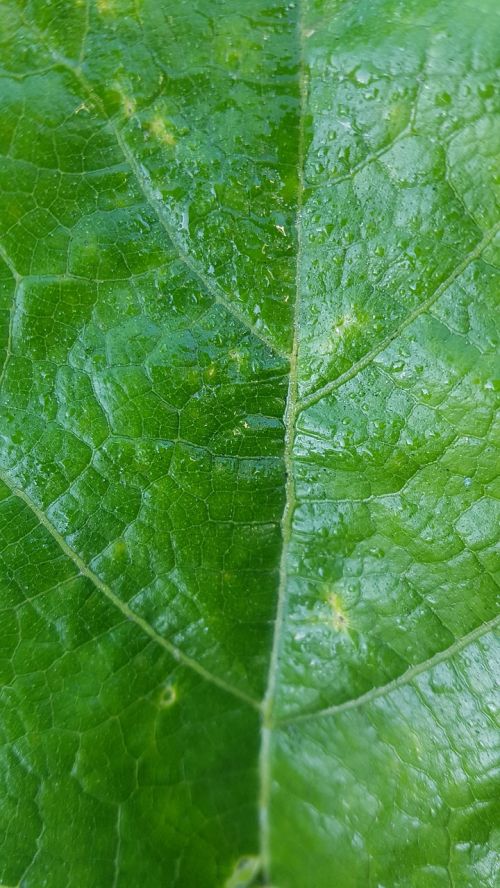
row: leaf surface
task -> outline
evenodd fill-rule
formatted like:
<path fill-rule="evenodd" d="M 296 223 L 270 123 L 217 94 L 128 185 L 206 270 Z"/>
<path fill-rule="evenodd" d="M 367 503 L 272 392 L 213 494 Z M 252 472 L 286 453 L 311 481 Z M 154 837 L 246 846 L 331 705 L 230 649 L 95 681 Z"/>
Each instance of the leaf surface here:
<path fill-rule="evenodd" d="M 3 358 L 0 374 L 0 587 L 2 599 L 0 877 L 4 886 L 63 888 L 161 886 L 247 888 L 257 884 L 287 888 L 449 888 L 498 884 L 498 727 L 495 684 L 498 673 L 498 265 L 500 256 L 498 83 L 500 20 L 496 2 L 395 0 L 254 0 L 57 0 L 3 1 L 0 29 L 0 309 Z"/>

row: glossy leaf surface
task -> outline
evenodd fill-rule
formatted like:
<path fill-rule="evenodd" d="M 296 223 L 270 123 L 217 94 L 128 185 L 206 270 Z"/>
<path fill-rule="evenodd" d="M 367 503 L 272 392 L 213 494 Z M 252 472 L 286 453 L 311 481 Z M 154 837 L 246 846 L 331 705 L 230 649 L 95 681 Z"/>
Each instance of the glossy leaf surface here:
<path fill-rule="evenodd" d="M 3 358 L 0 375 L 0 580 L 1 610 L 0 879 L 4 886 L 93 888 L 150 886 L 316 888 L 442 888 L 495 886 L 498 878 L 498 532 L 498 267 L 500 255 L 498 69 L 500 65 L 500 10 L 494 0 L 299 0 L 2 0 L 0 20 L 0 311 Z"/>

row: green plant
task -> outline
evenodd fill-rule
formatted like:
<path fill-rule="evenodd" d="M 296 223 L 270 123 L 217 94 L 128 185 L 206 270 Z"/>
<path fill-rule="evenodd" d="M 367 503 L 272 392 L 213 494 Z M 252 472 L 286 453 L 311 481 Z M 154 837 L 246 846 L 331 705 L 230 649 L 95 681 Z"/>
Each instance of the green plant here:
<path fill-rule="evenodd" d="M 199 888 L 265 885 L 281 888 L 493 888 L 498 877 L 495 677 L 498 673 L 498 413 L 498 263 L 500 254 L 498 90 L 500 9 L 493 0 L 82 0 L 2 0 L 0 20 L 0 302 L 4 356 L 0 379 L 1 798 L 0 878 L 5 886 L 64 888 Z"/>

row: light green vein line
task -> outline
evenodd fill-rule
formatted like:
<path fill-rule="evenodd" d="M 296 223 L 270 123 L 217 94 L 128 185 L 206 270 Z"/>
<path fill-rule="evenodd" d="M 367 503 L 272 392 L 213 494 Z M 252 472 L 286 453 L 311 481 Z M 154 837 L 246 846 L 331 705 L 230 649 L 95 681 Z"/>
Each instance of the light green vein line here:
<path fill-rule="evenodd" d="M 146 201 L 150 205 L 176 251 L 180 260 L 186 265 L 208 293 L 243 325 L 253 336 L 264 344 L 277 355 L 284 358 L 288 357 L 265 332 L 256 327 L 215 281 L 211 281 L 200 266 L 186 251 L 169 219 L 165 205 L 161 197 L 157 196 L 156 190 L 146 169 L 136 158 L 115 122 L 108 114 L 102 101 L 85 76 L 81 68 L 82 56 L 77 64 L 62 54 L 48 42 L 44 34 L 30 22 L 28 26 L 35 39 L 47 49 L 54 62 L 72 73 L 104 119 L 112 133 L 125 160 L 131 169 Z"/>
<path fill-rule="evenodd" d="M 301 412 L 319 401 L 333 391 L 341 387 L 356 376 L 364 369 L 387 347 L 399 336 L 401 332 L 421 315 L 426 312 L 468 267 L 474 261 L 480 258 L 483 251 L 493 240 L 500 230 L 500 221 L 482 238 L 476 246 L 426 300 L 418 306 L 393 330 L 362 358 L 353 364 L 351 368 L 334 380 L 301 399 L 297 406 L 297 412 Z"/>
<path fill-rule="evenodd" d="M 293 341 L 290 360 L 289 383 L 284 421 L 285 427 L 285 441 L 284 458 L 286 477 L 285 504 L 281 522 L 282 536 L 282 548 L 279 571 L 278 597 L 272 648 L 266 692 L 263 703 L 259 765 L 260 790 L 259 803 L 260 854 L 264 879 L 269 882 L 271 853 L 270 832 L 270 814 L 272 771 L 271 759 L 272 733 L 272 714 L 275 698 L 283 633 L 287 607 L 287 565 L 289 545 L 292 533 L 293 519 L 296 502 L 293 459 L 293 454 L 298 387 L 298 364 L 300 299 L 300 273 L 302 252 L 301 219 L 304 185 L 303 171 L 305 146 L 304 125 L 307 87 L 303 54 L 303 25 L 300 8 L 297 14 L 297 40 L 299 59 L 299 85 L 300 93 L 298 167 L 298 181 L 296 231 L 297 254 L 296 263 L 296 287 L 293 326 Z"/>
<path fill-rule="evenodd" d="M 177 234 L 166 217 L 166 211 L 164 202 L 157 194 L 148 172 L 143 166 L 139 164 L 119 129 L 111 119 L 107 117 L 110 128 L 113 132 L 121 150 L 133 171 L 140 188 L 149 204 L 152 208 L 175 248 L 181 260 L 189 269 L 218 304 L 220 304 L 257 338 L 276 354 L 282 357 L 287 357 L 266 334 L 251 324 L 245 314 L 230 300 L 216 283 L 211 281 L 203 272 L 196 261 L 182 248 Z"/>
<path fill-rule="evenodd" d="M 13 494 L 25 503 L 53 538 L 67 557 L 74 563 L 80 574 L 89 579 L 93 584 L 123 615 L 126 619 L 134 623 L 156 643 L 169 653 L 176 661 L 192 670 L 209 682 L 217 686 L 228 693 L 240 699 L 254 708 L 260 711 L 260 705 L 258 701 L 209 671 L 198 662 L 187 655 L 176 646 L 161 635 L 145 620 L 116 595 L 113 591 L 83 560 L 69 545 L 64 538 L 44 513 L 23 490 L 17 487 L 5 473 L 0 471 L 0 480 L 10 489 Z"/>
<path fill-rule="evenodd" d="M 21 276 L 15 267 L 13 262 L 4 246 L 0 242 L 0 257 L 9 269 L 12 275 L 16 281 L 20 280 Z"/>
<path fill-rule="evenodd" d="M 0 374 L 0 389 L 4 381 L 8 366 L 13 354 L 12 348 L 14 335 L 14 329 L 16 313 L 18 309 L 21 295 L 23 291 L 23 278 L 17 271 L 4 246 L 0 243 L 0 257 L 9 269 L 15 281 L 15 285 L 9 317 L 8 333 L 4 359 Z"/>
<path fill-rule="evenodd" d="M 340 704 L 310 713 L 302 713 L 279 721 L 279 725 L 283 726 L 339 714 L 346 711 L 358 708 L 380 698 L 388 695 L 392 692 L 410 683 L 421 674 L 432 669 L 437 665 L 446 661 L 486 634 L 496 629 L 500 624 L 500 615 L 488 622 L 479 626 L 444 650 L 437 653 L 423 662 L 411 667 L 398 677 L 385 685 L 372 689 L 364 694 Z"/>
<path fill-rule="evenodd" d="M 106 111 L 105 106 L 84 75 L 80 66 L 76 65 L 49 46 L 49 48 L 54 60 L 73 74 L 88 97 L 104 119 L 109 129 L 112 133 L 125 160 L 128 164 L 146 201 L 154 212 L 160 224 L 165 231 L 178 256 L 215 302 L 221 305 L 234 317 L 254 336 L 280 357 L 288 357 L 265 332 L 253 325 L 243 311 L 232 301 L 215 281 L 209 279 L 197 261 L 188 254 L 179 239 L 178 233 L 171 223 L 164 201 L 155 186 L 146 167 L 138 161 L 115 121 Z"/>

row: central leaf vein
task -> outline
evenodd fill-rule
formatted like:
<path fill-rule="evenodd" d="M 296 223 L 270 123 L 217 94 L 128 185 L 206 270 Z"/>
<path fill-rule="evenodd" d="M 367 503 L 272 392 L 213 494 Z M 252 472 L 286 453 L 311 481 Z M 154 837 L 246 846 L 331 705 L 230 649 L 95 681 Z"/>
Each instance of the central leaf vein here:
<path fill-rule="evenodd" d="M 304 186 L 305 132 L 305 113 L 307 86 L 303 50 L 303 25 L 300 3 L 296 25 L 299 83 L 299 135 L 297 171 L 296 256 L 296 286 L 293 322 L 293 342 L 290 356 L 289 381 L 284 421 L 285 431 L 284 463 L 286 480 L 285 491 L 285 502 L 282 518 L 282 547 L 279 571 L 278 596 L 272 647 L 266 694 L 263 703 L 259 768 L 260 784 L 259 815 L 261 864 L 264 877 L 270 880 L 270 828 L 269 815 L 272 776 L 271 771 L 272 722 L 278 676 L 279 663 L 287 606 L 287 568 L 289 545 L 291 539 L 296 499 L 293 458 L 293 453 L 298 402 L 298 368 L 300 297 L 301 293 L 300 274 L 302 255 L 302 211 Z"/>

